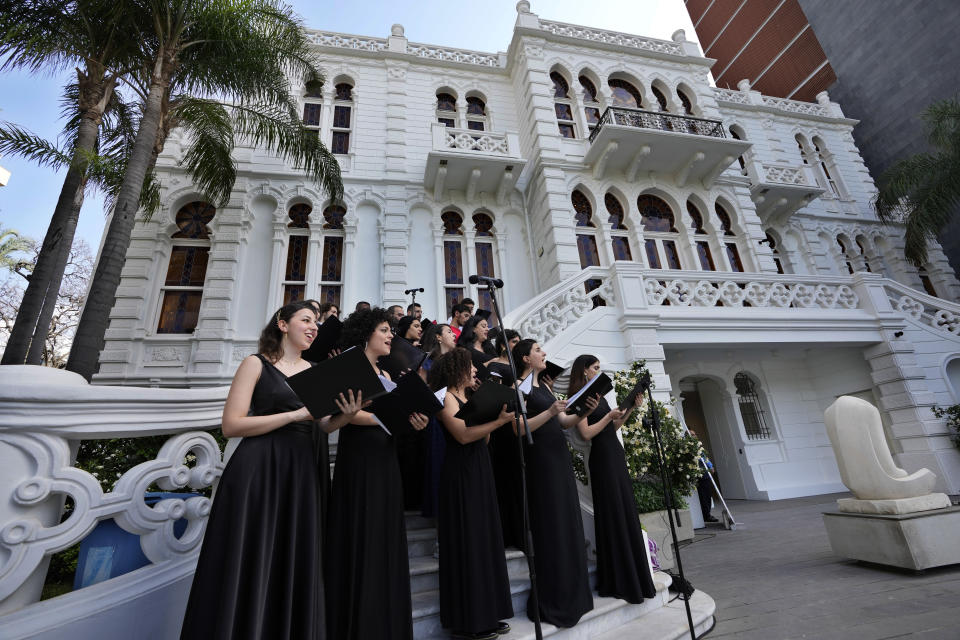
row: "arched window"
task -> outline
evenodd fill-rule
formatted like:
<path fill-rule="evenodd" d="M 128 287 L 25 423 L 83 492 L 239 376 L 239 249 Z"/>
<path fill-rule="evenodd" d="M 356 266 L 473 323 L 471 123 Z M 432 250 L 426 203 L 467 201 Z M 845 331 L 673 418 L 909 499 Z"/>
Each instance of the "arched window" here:
<path fill-rule="evenodd" d="M 576 237 L 581 269 L 593 266 L 600 266 L 600 260 L 596 232 L 596 226 L 592 219 L 592 205 L 584 193 L 576 189 L 571 195 L 571 200 L 575 214 L 575 222 L 577 229 Z M 597 279 L 590 279 L 585 282 L 585 289 L 587 293 L 597 289 L 601 285 L 601 281 Z M 595 305 L 600 304 L 598 296 L 594 298 Z"/>
<path fill-rule="evenodd" d="M 741 128 L 734 125 L 729 128 L 732 137 L 737 140 L 745 140 L 745 136 Z M 741 171 L 741 175 L 747 175 L 747 171 L 745 165 L 745 161 L 743 155 L 738 156 L 738 161 Z"/>
<path fill-rule="evenodd" d="M 591 133 L 599 121 L 601 113 L 598 93 L 594 84 L 586 75 L 580 75 L 578 79 L 582 88 L 582 97 L 584 105 L 585 119 L 589 130 Z"/>
<path fill-rule="evenodd" d="M 690 99 L 683 90 L 678 87 L 677 90 L 677 94 L 681 102 L 683 110 L 686 115 L 694 115 L 693 110 L 692 103 Z"/>
<path fill-rule="evenodd" d="M 847 252 L 847 248 L 845 244 L 842 239 L 838 236 L 836 239 L 838 245 L 840 249 L 840 255 L 841 259 L 844 263 L 849 274 L 853 274 L 855 270 L 854 269 L 851 261 L 849 256 Z"/>
<path fill-rule="evenodd" d="M 467 107 L 466 116 L 468 129 L 478 131 L 484 131 L 488 128 L 486 126 L 487 120 L 487 112 L 485 103 L 480 97 L 470 96 L 466 98 Z"/>
<path fill-rule="evenodd" d="M 771 438 L 771 430 L 768 425 L 758 387 L 754 380 L 744 372 L 740 372 L 735 375 L 734 380 L 740 412 L 748 440 L 766 440 Z"/>
<path fill-rule="evenodd" d="M 765 237 L 773 255 L 773 259 L 777 268 L 778 274 L 785 274 L 780 256 L 777 243 L 774 237 L 769 232 L 765 232 Z"/>
<path fill-rule="evenodd" d="M 323 210 L 324 223 L 323 250 L 320 271 L 320 302 L 330 302 L 335 304 L 339 307 L 341 303 L 344 278 L 343 270 L 344 260 L 344 228 L 343 224 L 347 209 L 339 205 L 330 205 Z"/>
<path fill-rule="evenodd" d="M 656 86 L 652 84 L 651 90 L 658 104 L 659 111 L 664 112 L 668 112 L 668 103 L 666 97 L 660 89 Z"/>
<path fill-rule="evenodd" d="M 445 125 L 446 127 L 455 128 L 457 116 L 456 98 L 452 95 L 448 93 L 437 93 L 437 98 L 436 113 L 438 122 Z"/>
<path fill-rule="evenodd" d="M 350 137 L 352 126 L 353 106 L 352 85 L 344 81 L 335 85 L 334 108 L 331 151 L 335 154 L 348 154 L 350 149 Z"/>
<path fill-rule="evenodd" d="M 743 272 L 744 269 L 735 238 L 735 234 L 732 229 L 731 218 L 722 205 L 718 203 L 715 206 L 715 212 L 720 223 L 721 233 L 724 237 L 722 240 L 731 271 Z"/>
<path fill-rule="evenodd" d="M 322 95 L 322 83 L 318 81 L 310 81 L 306 83 L 304 99 L 303 120 L 304 127 L 313 136 L 318 138 L 321 124 Z"/>
<path fill-rule="evenodd" d="M 496 277 L 496 263 L 495 248 L 493 242 L 493 221 L 487 213 L 478 212 L 473 215 L 475 238 L 475 253 L 477 274 L 483 276 Z M 492 303 L 489 292 L 484 287 L 478 291 L 478 301 L 479 307 L 487 310 L 492 309 Z"/>
<path fill-rule="evenodd" d="M 832 195 L 837 198 L 843 198 L 843 191 L 836 168 L 834 163 L 832 154 L 828 152 L 824 143 L 820 138 L 814 137 L 812 140 L 817 159 L 817 166 L 822 173 Z"/>
<path fill-rule="evenodd" d="M 643 227 L 645 240 L 645 251 L 650 268 L 663 269 L 665 264 L 667 269 L 682 269 L 680 258 L 676 242 L 679 236 L 675 223 L 674 215 L 668 204 L 660 198 L 649 194 L 638 196 L 637 203 Z"/>
<path fill-rule="evenodd" d="M 861 239 L 857 238 L 855 242 L 858 248 L 862 262 L 866 271 L 872 273 L 872 269 L 870 264 L 868 255 L 865 249 Z"/>
<path fill-rule="evenodd" d="M 573 105 L 569 93 L 569 85 L 563 76 L 557 71 L 550 73 L 550 78 L 553 84 L 553 91 L 555 106 L 555 112 L 558 124 L 559 131 L 562 137 L 569 138 L 576 138 L 576 132 L 574 118 Z"/>
<path fill-rule="evenodd" d="M 608 220 L 611 231 L 611 243 L 614 260 L 624 260 L 628 261 L 632 260 L 632 254 L 629 243 L 628 230 L 624 208 L 618 198 L 611 193 L 607 193 L 604 198 L 604 204 L 609 215 Z"/>
<path fill-rule="evenodd" d="M 691 230 L 694 236 L 694 245 L 700 264 L 702 270 L 711 271 L 716 270 L 709 243 L 709 239 L 703 225 L 703 217 L 692 201 L 687 201 L 687 212 L 691 219 Z"/>
<path fill-rule="evenodd" d="M 186 204 L 176 213 L 175 220 L 178 230 L 171 236 L 178 241 L 172 247 L 166 275 L 161 288 L 159 317 L 156 334 L 192 334 L 197 325 L 209 254 L 209 223 L 215 215 L 215 209 L 211 204 L 198 201 Z"/>
<path fill-rule="evenodd" d="M 443 227 L 444 292 L 448 316 L 453 306 L 465 297 L 463 253 L 463 218 L 457 211 L 446 211 L 441 216 Z"/>
<path fill-rule="evenodd" d="M 614 78 L 608 81 L 608 85 L 611 90 L 611 102 L 612 106 L 642 109 L 642 97 L 640 92 L 631 84 L 624 80 Z"/>
<path fill-rule="evenodd" d="M 292 206 L 288 212 L 289 221 L 288 226 L 291 231 L 288 240 L 287 257 L 283 285 L 283 299 L 285 304 L 306 298 L 307 282 L 307 261 L 309 245 L 309 216 L 313 208 L 307 203 L 299 203 Z"/>

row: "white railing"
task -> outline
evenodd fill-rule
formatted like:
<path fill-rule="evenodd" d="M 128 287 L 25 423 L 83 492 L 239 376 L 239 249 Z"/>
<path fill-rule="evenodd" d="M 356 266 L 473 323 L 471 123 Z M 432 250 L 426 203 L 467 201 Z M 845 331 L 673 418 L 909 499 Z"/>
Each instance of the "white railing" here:
<path fill-rule="evenodd" d="M 676 55 L 684 55 L 683 47 L 676 42 L 651 38 L 619 32 L 539 19 L 540 29 L 555 35 L 589 41 L 622 46 L 660 53 Z"/>
<path fill-rule="evenodd" d="M 141 548 L 155 574 L 163 574 L 166 581 L 181 581 L 194 570 L 189 560 L 198 553 L 211 503 L 209 498 L 164 499 L 149 507 L 144 501 L 144 494 L 154 482 L 164 491 L 210 488 L 224 469 L 219 445 L 207 431 L 219 427 L 227 388 L 175 389 L 91 386 L 74 373 L 42 367 L 5 366 L 0 368 L 0 448 L 3 460 L 0 513 L 0 636 L 6 636 L 2 629 L 16 619 L 19 632 L 27 633 L 24 620 L 30 620 L 34 630 L 91 613 L 78 609 L 91 606 L 77 591 L 42 603 L 44 616 L 29 615 L 40 596 L 48 557 L 83 540 L 101 520 L 113 518 L 122 529 L 140 537 Z M 155 458 L 125 471 L 108 493 L 103 491 L 97 478 L 73 465 L 80 440 L 151 436 L 171 434 Z M 174 535 L 174 522 L 182 518 L 189 520 L 186 529 L 179 538 Z M 71 514 L 60 522 L 64 497 L 74 502 Z M 118 599 L 129 604 L 138 594 L 133 593 Z"/>
<path fill-rule="evenodd" d="M 455 48 L 414 43 L 408 43 L 406 47 L 406 53 L 423 58 L 456 63 L 477 65 L 492 68 L 501 68 L 501 60 L 499 55 L 495 54 Z"/>
<path fill-rule="evenodd" d="M 343 48 L 363 51 L 378 52 L 386 51 L 388 47 L 388 40 L 381 38 L 369 37 L 346 34 L 309 30 L 306 32 L 309 41 L 316 45 L 335 48 Z"/>
<path fill-rule="evenodd" d="M 432 123 L 431 128 L 434 151 L 461 152 L 519 158 L 519 140 L 516 134 L 510 133 L 498 133 L 446 127 L 443 123 Z"/>
<path fill-rule="evenodd" d="M 960 305 L 932 296 L 919 292 L 893 280 L 884 280 L 884 287 L 893 308 L 915 321 L 930 327 L 936 330 L 960 338 Z"/>

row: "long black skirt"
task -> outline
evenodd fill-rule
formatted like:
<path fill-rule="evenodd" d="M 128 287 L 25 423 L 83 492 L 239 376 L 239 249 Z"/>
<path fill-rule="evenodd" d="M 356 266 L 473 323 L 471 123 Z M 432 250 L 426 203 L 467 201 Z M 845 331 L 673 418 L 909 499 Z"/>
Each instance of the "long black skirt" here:
<path fill-rule="evenodd" d="M 393 437 L 377 426 L 351 425 L 341 429 L 328 513 L 325 553 L 325 573 L 328 636 L 340 640 L 411 640 L 413 635 L 408 554 L 403 505 L 403 489 Z"/>
<path fill-rule="evenodd" d="M 263 435 L 244 438 L 230 459 L 221 478 L 211 510 L 183 624 L 181 639 L 243 639 L 280 638 L 321 640 L 325 635 L 321 554 L 320 550 L 319 479 L 311 428 L 293 424 Z"/>
<path fill-rule="evenodd" d="M 655 595 L 655 587 L 649 573 L 647 550 L 644 544 L 631 482 L 628 476 L 624 451 L 617 438 L 613 424 L 593 438 L 589 460 L 593 495 L 597 558 L 597 590 L 600 595 L 619 598 L 632 603 L 638 603 Z"/>

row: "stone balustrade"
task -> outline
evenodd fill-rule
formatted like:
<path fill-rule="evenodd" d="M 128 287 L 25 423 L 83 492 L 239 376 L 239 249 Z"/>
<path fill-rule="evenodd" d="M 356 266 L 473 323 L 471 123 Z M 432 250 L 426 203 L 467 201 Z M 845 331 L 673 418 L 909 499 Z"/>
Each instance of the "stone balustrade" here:
<path fill-rule="evenodd" d="M 144 501 L 144 494 L 153 483 L 164 491 L 197 490 L 212 486 L 224 470 L 219 446 L 208 431 L 219 427 L 227 388 L 178 389 L 90 386 L 78 375 L 47 367 L 0 366 L 0 447 L 4 463 L 0 475 L 4 498 L 0 503 L 0 630 L 14 617 L 20 625 L 50 625 L 54 619 L 84 616 L 77 591 L 44 603 L 45 616 L 25 616 L 39 599 L 49 556 L 83 541 L 100 520 L 113 518 L 122 529 L 139 537 L 144 555 L 152 562 L 151 572 L 164 574 L 168 581 L 183 581 L 193 570 L 190 561 L 199 551 L 212 500 L 202 496 L 162 500 L 150 507 Z M 155 458 L 125 471 L 109 492 L 104 492 L 97 478 L 73 465 L 81 440 L 140 437 L 170 434 Z M 174 534 L 174 522 L 186 517 L 187 528 L 178 538 Z M 74 506 L 68 517 L 61 522 L 64 500 L 69 498 Z M 125 601 L 136 599 L 134 594 L 126 595 Z"/>
<path fill-rule="evenodd" d="M 887 280 L 884 287 L 892 307 L 911 319 L 935 330 L 956 337 L 960 337 L 960 305 L 914 290 L 899 283 Z"/>
<path fill-rule="evenodd" d="M 475 152 L 485 154 L 512 157 L 519 157 L 519 141 L 515 134 L 487 132 L 446 127 L 441 123 L 433 123 L 431 129 L 433 137 L 433 151 Z"/>

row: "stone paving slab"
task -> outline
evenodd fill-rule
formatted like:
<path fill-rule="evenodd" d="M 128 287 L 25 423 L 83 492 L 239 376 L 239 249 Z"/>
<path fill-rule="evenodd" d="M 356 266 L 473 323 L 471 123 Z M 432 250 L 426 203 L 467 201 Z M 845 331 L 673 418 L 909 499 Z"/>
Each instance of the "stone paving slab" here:
<path fill-rule="evenodd" d="M 694 540 L 680 549 L 687 579 L 713 597 L 717 605 L 716 626 L 708 637 L 744 640 L 883 640 L 901 638 L 929 640 L 960 640 L 960 564 L 917 573 L 848 560 L 833 555 L 820 513 L 835 506 L 837 497 L 850 497 L 847 493 L 769 502 L 729 500 L 730 507 L 743 527 L 729 532 L 717 524 L 698 530 Z"/>

